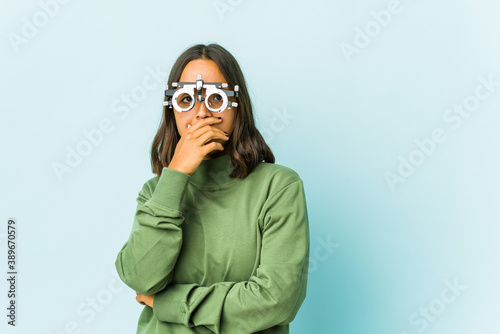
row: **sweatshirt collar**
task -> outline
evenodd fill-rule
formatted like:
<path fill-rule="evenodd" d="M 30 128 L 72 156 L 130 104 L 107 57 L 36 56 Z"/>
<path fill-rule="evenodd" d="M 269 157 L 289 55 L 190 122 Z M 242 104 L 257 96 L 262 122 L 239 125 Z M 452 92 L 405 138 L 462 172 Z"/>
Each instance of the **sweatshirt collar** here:
<path fill-rule="evenodd" d="M 232 171 L 234 167 L 230 158 L 230 154 L 225 154 L 225 155 L 214 158 L 207 160 L 202 160 L 196 171 L 190 176 L 190 182 L 200 186 L 214 188 L 218 187 L 225 184 L 231 183 L 237 179 L 235 178 L 230 178 L 229 175 Z"/>

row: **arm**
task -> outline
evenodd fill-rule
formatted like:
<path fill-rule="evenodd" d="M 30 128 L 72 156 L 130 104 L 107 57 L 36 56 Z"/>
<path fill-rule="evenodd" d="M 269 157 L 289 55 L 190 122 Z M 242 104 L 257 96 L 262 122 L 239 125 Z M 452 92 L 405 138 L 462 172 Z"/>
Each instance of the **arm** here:
<path fill-rule="evenodd" d="M 120 251 L 115 262 L 115 266 L 120 277 L 125 284 L 134 290 L 145 295 L 153 294 L 164 289 L 172 280 L 173 269 L 177 260 L 182 243 L 182 230 L 180 226 L 184 222 L 184 217 L 180 209 L 181 200 L 186 188 L 189 175 L 176 170 L 164 167 L 152 196 L 148 182 L 144 185 L 137 198 L 138 203 L 131 233 L 128 240 Z"/>
<path fill-rule="evenodd" d="M 248 281 L 238 282 L 222 282 L 206 287 L 195 284 L 173 284 L 155 295 L 152 309 L 157 319 L 164 322 L 183 324 L 188 327 L 203 326 L 218 334 L 253 333 L 278 325 L 285 325 L 293 320 L 305 298 L 306 292 L 309 251 L 309 236 L 307 212 L 302 180 L 298 180 L 286 186 L 267 200 L 259 217 L 263 221 L 261 260 L 255 275 L 250 277 Z"/>

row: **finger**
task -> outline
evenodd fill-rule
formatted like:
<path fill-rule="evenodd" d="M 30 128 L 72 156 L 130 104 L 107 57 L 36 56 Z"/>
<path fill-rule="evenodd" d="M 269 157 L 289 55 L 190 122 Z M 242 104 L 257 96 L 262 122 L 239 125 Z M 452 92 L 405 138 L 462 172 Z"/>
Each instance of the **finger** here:
<path fill-rule="evenodd" d="M 189 127 L 187 132 L 193 133 L 194 132 L 198 129 L 207 125 L 210 125 L 219 123 L 223 120 L 221 118 L 212 116 L 213 117 L 208 117 L 203 119 L 199 121 L 195 124 Z"/>
<path fill-rule="evenodd" d="M 213 151 L 219 150 L 220 151 L 224 150 L 224 148 L 222 144 L 214 141 L 208 144 L 203 147 L 205 149 L 204 151 L 204 155 L 206 155 L 212 152 Z"/>
<path fill-rule="evenodd" d="M 219 135 L 223 137 L 220 138 L 225 138 L 222 136 L 226 136 L 227 135 L 225 131 L 222 130 L 215 125 L 214 124 L 210 124 L 210 125 L 200 128 L 194 132 L 193 131 L 192 138 L 193 139 L 198 139 L 203 136 L 210 132 L 211 134 L 214 131 L 218 132 Z"/>
<path fill-rule="evenodd" d="M 197 139 L 203 144 L 201 145 L 205 145 L 208 143 L 212 140 L 219 139 L 224 140 L 222 141 L 228 140 L 228 138 L 224 132 L 222 130 L 218 129 L 217 130 L 213 129 L 214 130 L 208 131 L 199 137 L 201 138 Z"/>

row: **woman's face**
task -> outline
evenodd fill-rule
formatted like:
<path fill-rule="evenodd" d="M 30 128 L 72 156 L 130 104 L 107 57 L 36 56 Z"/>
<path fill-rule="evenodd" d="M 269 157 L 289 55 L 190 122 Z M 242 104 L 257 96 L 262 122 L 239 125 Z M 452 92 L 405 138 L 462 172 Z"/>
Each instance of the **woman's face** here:
<path fill-rule="evenodd" d="M 174 107 L 174 113 L 178 132 L 182 136 L 185 131 L 191 126 L 195 124 L 203 118 L 212 117 L 221 117 L 222 119 L 220 123 L 210 125 L 226 132 L 231 136 L 234 126 L 235 107 L 231 107 L 231 109 L 226 109 L 220 113 L 208 110 L 204 102 L 196 101 L 194 107 L 190 110 L 186 112 L 178 112 Z M 196 82 L 200 73 L 204 82 L 219 82 L 223 83 L 227 82 L 214 61 L 205 59 L 198 59 L 192 61 L 187 64 L 182 73 L 179 82 Z M 226 141 L 216 139 L 214 140 L 224 145 Z M 205 98 L 205 88 L 202 91 L 202 97 Z M 230 101 L 236 102 L 234 98 L 230 97 Z"/>

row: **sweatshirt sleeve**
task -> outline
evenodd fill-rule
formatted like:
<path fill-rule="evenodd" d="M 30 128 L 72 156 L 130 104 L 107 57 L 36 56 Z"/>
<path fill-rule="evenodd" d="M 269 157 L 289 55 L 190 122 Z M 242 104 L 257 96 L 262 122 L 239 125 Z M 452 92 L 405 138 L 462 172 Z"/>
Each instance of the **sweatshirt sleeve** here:
<path fill-rule="evenodd" d="M 196 284 L 172 284 L 154 296 L 153 311 L 159 321 L 182 324 L 188 327 L 203 326 L 217 334 L 254 333 L 278 325 L 285 325 L 293 320 L 306 296 L 306 291 L 309 255 L 309 232 L 307 211 L 302 179 L 286 186 L 266 201 L 259 217 L 263 222 L 261 260 L 256 273 L 248 281 L 236 282 L 222 282 L 207 286 Z"/>
<path fill-rule="evenodd" d="M 135 291 L 145 295 L 157 293 L 162 290 L 172 281 L 173 269 L 177 260 L 182 243 L 182 230 L 180 226 L 184 220 L 183 214 L 180 210 L 181 201 L 186 188 L 189 175 L 176 170 L 164 167 L 154 190 L 151 190 L 149 182 L 145 183 L 137 198 L 137 207 L 130 236 L 119 252 L 115 262 L 115 266 L 119 276 L 124 283 Z"/>

